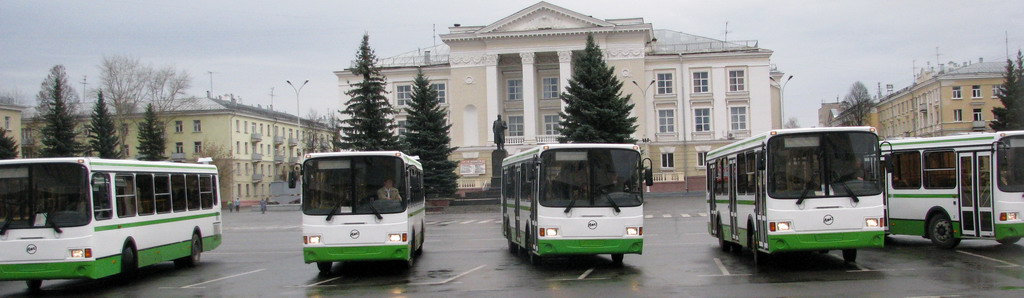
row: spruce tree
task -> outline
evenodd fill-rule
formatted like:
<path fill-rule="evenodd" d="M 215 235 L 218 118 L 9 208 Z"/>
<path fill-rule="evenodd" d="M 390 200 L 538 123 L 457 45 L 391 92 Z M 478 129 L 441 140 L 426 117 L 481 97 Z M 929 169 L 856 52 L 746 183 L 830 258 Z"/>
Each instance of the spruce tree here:
<path fill-rule="evenodd" d="M 18 157 L 18 146 L 16 142 L 13 137 L 7 135 L 6 129 L 0 129 L 0 159 L 14 159 Z"/>
<path fill-rule="evenodd" d="M 1013 60 L 1007 59 L 1006 71 L 1004 75 L 1004 81 L 1000 88 L 998 96 L 1004 107 L 999 107 L 993 108 L 992 112 L 995 118 L 990 124 L 991 128 L 996 131 L 1017 130 L 1024 129 L 1024 57 L 1019 50 L 1015 64 Z"/>
<path fill-rule="evenodd" d="M 117 134 L 115 125 L 104 99 L 102 91 L 97 92 L 97 101 L 94 107 L 91 117 L 89 141 L 89 148 L 101 158 L 118 159 L 122 158 L 118 145 L 120 142 Z"/>
<path fill-rule="evenodd" d="M 341 140 L 342 148 L 359 151 L 400 150 L 399 140 L 394 133 L 396 126 L 391 117 L 397 113 L 384 95 L 385 91 L 385 78 L 380 72 L 376 62 L 377 58 L 368 43 L 368 34 L 364 34 L 357 56 L 356 66 L 352 68 L 352 73 L 357 76 L 361 76 L 363 80 L 349 84 L 351 89 L 345 93 L 351 98 L 346 103 L 346 108 L 341 113 L 349 116 L 341 123 L 343 133 Z"/>
<path fill-rule="evenodd" d="M 567 91 L 559 96 L 566 104 L 565 111 L 558 113 L 561 117 L 559 143 L 633 143 L 637 141 L 630 137 L 636 130 L 636 117 L 630 117 L 630 113 L 634 106 L 630 101 L 630 95 L 623 96 L 621 90 L 623 84 L 616 78 L 614 67 L 609 67 L 604 60 L 602 51 L 596 44 L 592 35 L 588 35 L 586 47 L 582 54 L 574 58 L 574 70 Z"/>
<path fill-rule="evenodd" d="M 56 65 L 51 70 L 49 74 L 42 84 L 41 90 L 37 96 L 39 103 L 39 111 L 44 123 L 41 129 L 41 139 L 42 147 L 39 151 L 40 157 L 69 157 L 79 155 L 84 147 L 76 140 L 74 106 L 77 96 L 74 90 L 68 83 L 65 68 L 61 65 Z"/>
<path fill-rule="evenodd" d="M 166 160 L 167 159 L 164 155 L 166 148 L 163 125 L 160 123 L 152 103 L 146 105 L 146 109 L 143 121 L 138 124 L 138 136 L 139 144 L 137 147 L 139 154 L 139 160 L 156 161 Z"/>
<path fill-rule="evenodd" d="M 408 114 L 406 132 L 403 138 L 403 143 L 407 145 L 408 154 L 419 157 L 423 167 L 423 172 L 425 193 L 428 197 L 453 196 L 457 188 L 457 181 L 458 177 L 455 172 L 456 163 L 448 159 L 449 155 L 457 149 L 457 147 L 450 147 L 450 138 L 449 133 L 451 126 L 446 120 L 446 110 L 439 105 L 437 91 L 431 87 L 429 80 L 420 70 L 413 82 L 413 87 L 410 107 L 406 108 Z"/>

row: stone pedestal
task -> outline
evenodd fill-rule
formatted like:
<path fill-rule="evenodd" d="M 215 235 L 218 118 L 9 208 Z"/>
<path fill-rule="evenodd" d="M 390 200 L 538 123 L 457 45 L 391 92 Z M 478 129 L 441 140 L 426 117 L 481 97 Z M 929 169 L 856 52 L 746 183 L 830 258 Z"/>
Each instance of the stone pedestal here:
<path fill-rule="evenodd" d="M 499 193 L 501 188 L 502 164 L 503 160 L 507 157 L 507 151 L 503 150 L 493 150 L 491 156 L 491 166 L 492 176 L 491 180 L 490 189 L 497 189 Z"/>

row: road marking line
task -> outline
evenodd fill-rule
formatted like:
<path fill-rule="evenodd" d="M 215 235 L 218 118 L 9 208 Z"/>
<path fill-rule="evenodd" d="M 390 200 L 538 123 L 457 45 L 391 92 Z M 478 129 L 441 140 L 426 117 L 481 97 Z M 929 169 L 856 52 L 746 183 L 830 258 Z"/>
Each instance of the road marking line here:
<path fill-rule="evenodd" d="M 732 274 L 730 275 L 697 275 L 700 277 L 736 277 L 745 276 L 749 276 L 752 274 Z"/>
<path fill-rule="evenodd" d="M 304 287 L 311 287 L 318 286 L 322 284 L 337 280 L 343 278 L 340 276 L 338 277 L 332 278 L 319 282 L 303 286 Z"/>
<path fill-rule="evenodd" d="M 545 281 L 580 281 L 582 280 L 580 279 L 570 278 L 568 279 L 549 279 Z M 602 277 L 600 278 L 590 278 L 584 279 L 581 281 L 588 281 L 603 280 L 607 280 L 611 278 Z"/>
<path fill-rule="evenodd" d="M 644 218 L 649 219 L 655 217 L 652 215 L 645 215 Z"/>
<path fill-rule="evenodd" d="M 441 221 L 443 222 L 439 222 L 436 224 L 442 225 L 446 225 L 451 224 L 457 221 Z"/>
<path fill-rule="evenodd" d="M 687 218 L 692 217 L 690 214 L 680 214 L 682 217 Z"/>
<path fill-rule="evenodd" d="M 429 225 L 433 225 L 439 223 L 438 221 L 427 221 L 429 222 L 425 222 L 425 224 Z"/>
<path fill-rule="evenodd" d="M 723 276 L 728 276 L 732 275 L 730 273 L 724 265 L 719 258 L 714 258 L 714 261 L 722 273 Z"/>
<path fill-rule="evenodd" d="M 587 270 L 576 279 L 581 280 L 583 280 L 584 279 L 593 272 L 596 268 L 597 267 L 594 267 Z"/>
<path fill-rule="evenodd" d="M 992 261 L 1003 263 L 1008 265 L 1006 266 L 999 266 L 1002 267 L 1020 267 L 1020 265 L 1001 260 L 985 256 L 972 253 L 960 250 L 957 250 L 957 252 L 977 257 Z"/>
<path fill-rule="evenodd" d="M 481 265 L 477 267 L 469 270 L 460 274 L 439 282 L 423 283 L 411 283 L 408 285 L 439 285 L 448 283 L 454 280 L 464 276 L 475 271 L 483 268 L 487 266 L 485 265 Z"/>
<path fill-rule="evenodd" d="M 702 217 L 708 216 L 707 215 L 707 213 L 699 212 L 698 215 Z"/>
<path fill-rule="evenodd" d="M 473 222 L 477 220 L 470 220 L 466 221 L 460 222 L 460 224 L 468 224 Z"/>
<path fill-rule="evenodd" d="M 182 288 L 205 288 L 203 287 L 196 287 L 196 286 L 210 283 L 218 281 L 236 277 L 240 276 L 254 273 L 266 270 L 267 269 L 257 269 L 259 270 L 255 270 L 243 273 L 233 275 L 220 278 L 208 281 L 181 287 Z"/>
<path fill-rule="evenodd" d="M 665 218 L 670 218 L 671 216 L 671 214 L 663 214 L 662 217 Z"/>

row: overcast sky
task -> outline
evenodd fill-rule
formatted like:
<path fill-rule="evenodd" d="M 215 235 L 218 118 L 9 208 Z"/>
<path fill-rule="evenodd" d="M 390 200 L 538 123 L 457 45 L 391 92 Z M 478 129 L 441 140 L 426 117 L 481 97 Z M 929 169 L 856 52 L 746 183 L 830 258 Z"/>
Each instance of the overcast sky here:
<path fill-rule="evenodd" d="M 234 93 L 248 104 L 269 105 L 273 87 L 275 109 L 291 113 L 296 112 L 296 94 L 284 81 L 310 81 L 301 94 L 303 116 L 313 107 L 321 114 L 341 108 L 338 81 L 332 72 L 346 68 L 352 60 L 363 32 L 370 33 L 370 44 L 381 58 L 434 45 L 433 25 L 438 34 L 448 33 L 448 25 L 487 25 L 536 3 L 532 1 L 152 1 L 22 1 L 0 0 L 0 91 L 19 91 L 26 104 L 34 104 L 40 84 L 54 64 L 63 64 L 75 88 L 81 93 L 83 76 L 89 89 L 97 87 L 100 60 L 109 55 L 130 55 L 155 66 L 171 65 L 189 72 L 194 79 L 189 95 L 203 95 L 212 86 L 214 94 Z M 553 4 L 601 19 L 642 17 L 656 29 L 668 29 L 720 39 L 728 21 L 729 40 L 758 40 L 761 47 L 775 51 L 770 60 L 782 71 L 795 76 L 785 89 L 786 117 L 797 117 L 803 127 L 815 126 L 818 103 L 844 96 L 853 82 L 862 80 L 874 94 L 876 84 L 894 84 L 897 90 L 912 83 L 913 66 L 953 61 L 1005 61 L 1007 45 L 1012 53 L 1024 45 L 1023 1 L 616 1 L 552 0 Z"/>

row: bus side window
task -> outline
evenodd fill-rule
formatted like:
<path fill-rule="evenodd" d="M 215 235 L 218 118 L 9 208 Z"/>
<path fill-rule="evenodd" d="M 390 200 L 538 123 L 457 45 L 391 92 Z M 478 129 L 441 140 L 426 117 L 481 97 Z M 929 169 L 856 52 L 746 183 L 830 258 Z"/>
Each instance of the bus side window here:
<path fill-rule="evenodd" d="M 185 174 L 186 182 L 186 197 L 187 202 L 188 210 L 200 210 L 200 193 L 199 186 L 198 175 L 194 174 Z"/>
<path fill-rule="evenodd" d="M 211 209 L 213 206 L 214 197 L 213 199 L 213 181 L 212 176 L 208 175 L 201 175 L 199 183 L 200 184 L 199 188 L 201 205 L 202 209 Z"/>
<path fill-rule="evenodd" d="M 919 189 L 921 186 L 921 159 L 919 151 L 910 151 L 906 152 L 896 152 L 890 155 L 891 163 L 893 164 L 892 173 L 891 184 L 894 189 Z"/>
<path fill-rule="evenodd" d="M 736 174 L 737 194 L 743 195 L 747 193 L 747 185 L 748 183 L 746 175 L 746 167 L 747 161 L 745 153 L 739 153 L 736 158 L 737 176 Z"/>
<path fill-rule="evenodd" d="M 421 170 L 413 170 L 414 175 L 413 176 L 413 180 L 414 190 L 412 198 L 414 203 L 418 204 L 424 202 L 425 196 L 425 191 L 423 183 L 423 176 Z"/>
<path fill-rule="evenodd" d="M 112 211 L 110 193 L 110 179 L 108 175 L 104 173 L 95 173 L 92 178 L 92 194 L 93 200 L 94 218 L 97 220 L 106 220 L 112 218 Z"/>
<path fill-rule="evenodd" d="M 130 175 L 117 175 L 115 178 L 115 192 L 117 211 L 118 218 L 131 217 L 136 216 L 136 205 L 134 177 Z"/>
<path fill-rule="evenodd" d="M 185 179 L 184 175 L 176 174 L 171 176 L 172 207 L 175 212 L 179 212 L 186 211 L 186 194 Z"/>
<path fill-rule="evenodd" d="M 171 192 L 169 176 L 165 174 L 163 175 L 158 175 L 154 176 L 154 186 L 156 202 L 156 213 L 167 213 L 171 212 Z"/>
<path fill-rule="evenodd" d="M 155 213 L 155 202 L 153 178 L 153 174 L 136 174 L 136 185 L 138 204 L 138 215 L 151 215 Z"/>

